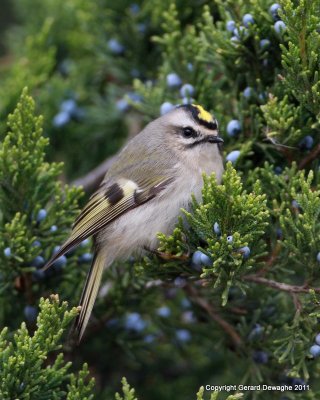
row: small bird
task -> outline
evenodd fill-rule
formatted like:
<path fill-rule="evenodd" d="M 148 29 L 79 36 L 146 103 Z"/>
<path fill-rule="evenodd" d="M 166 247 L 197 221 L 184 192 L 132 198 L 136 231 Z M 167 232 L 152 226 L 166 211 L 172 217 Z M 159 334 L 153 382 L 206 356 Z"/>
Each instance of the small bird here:
<path fill-rule="evenodd" d="M 117 259 L 126 259 L 133 253 L 143 253 L 146 249 L 155 250 L 157 246 L 157 233 L 162 232 L 167 234 L 171 233 L 181 209 L 190 209 L 191 192 L 200 201 L 203 181 L 202 174 L 215 172 L 216 178 L 220 182 L 223 171 L 223 163 L 221 151 L 223 140 L 219 135 L 218 124 L 215 118 L 201 106 L 188 104 L 180 106 L 151 122 L 124 147 L 102 181 L 98 190 L 93 194 L 75 222 L 70 236 L 55 255 L 49 260 L 44 269 L 48 268 L 61 256 L 87 238 L 93 236 L 94 245 L 93 249 L 94 255 L 80 300 L 81 310 L 75 322 L 76 337 L 80 342 L 88 322 L 99 288 L 103 271 Z"/>

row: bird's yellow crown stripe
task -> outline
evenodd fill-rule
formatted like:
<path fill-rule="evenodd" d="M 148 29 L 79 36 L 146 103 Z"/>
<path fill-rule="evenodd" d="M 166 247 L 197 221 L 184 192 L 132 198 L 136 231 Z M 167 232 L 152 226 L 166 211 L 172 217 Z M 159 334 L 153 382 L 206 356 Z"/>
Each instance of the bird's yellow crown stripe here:
<path fill-rule="evenodd" d="M 213 118 L 212 115 L 201 106 L 199 105 L 192 104 L 192 106 L 196 108 L 198 111 L 198 118 L 201 120 L 208 122 L 213 122 Z"/>

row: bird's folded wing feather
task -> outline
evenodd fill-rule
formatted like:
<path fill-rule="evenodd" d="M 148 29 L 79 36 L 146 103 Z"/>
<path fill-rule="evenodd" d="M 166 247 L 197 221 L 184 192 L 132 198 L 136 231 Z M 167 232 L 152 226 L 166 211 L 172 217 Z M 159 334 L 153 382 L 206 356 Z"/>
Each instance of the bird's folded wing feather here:
<path fill-rule="evenodd" d="M 168 185 L 172 182 L 173 178 L 161 176 L 155 176 L 153 174 L 146 179 L 137 183 L 133 180 L 122 178 L 118 179 L 116 183 L 104 184 L 91 198 L 75 222 L 70 237 L 63 245 L 60 249 L 48 262 L 44 268 L 44 270 L 50 267 L 58 258 L 78 244 L 90 236 L 98 232 L 109 223 L 124 213 L 131 209 L 139 206 L 155 197 Z"/>

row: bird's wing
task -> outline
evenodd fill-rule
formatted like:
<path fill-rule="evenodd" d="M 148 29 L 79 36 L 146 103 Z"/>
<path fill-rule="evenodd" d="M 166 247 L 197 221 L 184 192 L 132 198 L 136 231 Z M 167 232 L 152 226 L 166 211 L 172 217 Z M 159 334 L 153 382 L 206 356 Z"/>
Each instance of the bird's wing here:
<path fill-rule="evenodd" d="M 98 232 L 108 224 L 124 213 L 133 208 L 137 207 L 153 198 L 172 182 L 173 177 L 165 177 L 154 172 L 153 170 L 146 179 L 140 181 L 126 178 L 120 178 L 115 182 L 108 184 L 104 182 L 103 186 L 93 195 L 75 222 L 69 239 L 64 243 L 60 249 L 45 265 L 44 270 L 48 268 L 60 257 L 75 246 L 90 236 Z"/>

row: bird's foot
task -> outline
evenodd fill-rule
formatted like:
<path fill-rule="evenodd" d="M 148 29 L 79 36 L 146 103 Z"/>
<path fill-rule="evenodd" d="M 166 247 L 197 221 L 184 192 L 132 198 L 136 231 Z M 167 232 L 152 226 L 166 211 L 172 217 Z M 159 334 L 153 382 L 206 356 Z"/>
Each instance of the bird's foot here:
<path fill-rule="evenodd" d="M 178 255 L 174 255 L 169 253 L 161 252 L 157 250 L 153 250 L 146 247 L 145 246 L 145 250 L 149 252 L 150 252 L 163 260 L 168 261 L 172 260 L 187 261 L 189 258 L 189 250 L 186 254 Z"/>

